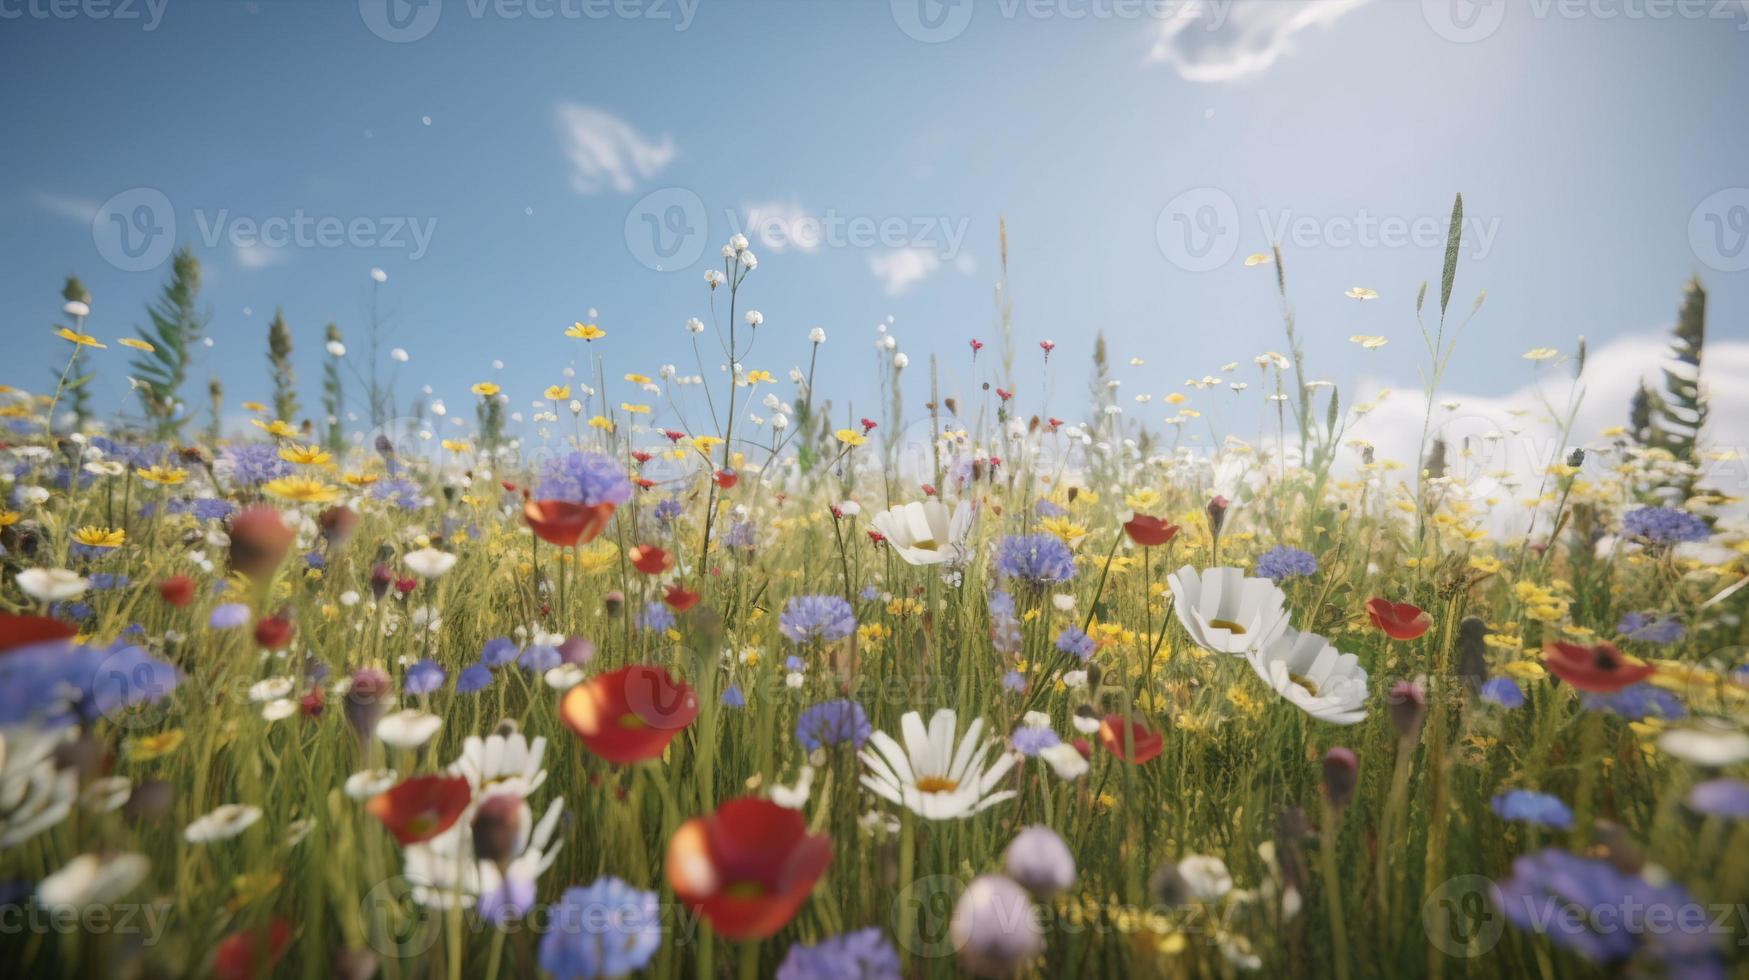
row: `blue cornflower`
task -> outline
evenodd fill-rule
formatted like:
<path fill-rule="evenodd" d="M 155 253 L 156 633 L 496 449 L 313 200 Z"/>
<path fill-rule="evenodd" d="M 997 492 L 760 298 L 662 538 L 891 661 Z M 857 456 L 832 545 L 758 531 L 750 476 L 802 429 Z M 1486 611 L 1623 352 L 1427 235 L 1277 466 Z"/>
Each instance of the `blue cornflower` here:
<path fill-rule="evenodd" d="M 456 683 L 456 692 L 464 694 L 475 693 L 490 685 L 493 678 L 491 669 L 482 663 L 477 663 L 464 668 L 458 675 Z"/>
<path fill-rule="evenodd" d="M 1004 689 L 1013 692 L 1023 692 L 1027 686 L 1025 676 L 1017 671 L 1010 670 L 1004 673 L 1000 682 Z"/>
<path fill-rule="evenodd" d="M 1712 534 L 1706 523 L 1696 516 L 1684 510 L 1662 507 L 1643 507 L 1625 514 L 1622 523 L 1623 534 L 1630 537 L 1641 538 L 1653 543 L 1665 545 L 1705 540 Z"/>
<path fill-rule="evenodd" d="M 650 601 L 639 615 L 637 625 L 642 629 L 659 632 L 675 628 L 676 620 L 671 610 L 662 602 Z"/>
<path fill-rule="evenodd" d="M 1508 709 L 1517 709 L 1525 703 L 1525 697 L 1521 689 L 1508 678 L 1501 677 L 1488 679 L 1482 683 L 1479 692 L 1481 699 Z"/>
<path fill-rule="evenodd" d="M 818 748 L 835 746 L 847 742 L 858 748 L 870 736 L 872 729 L 862 706 L 853 700 L 835 699 L 819 703 L 803 711 L 798 720 L 795 732 L 797 740 L 810 752 Z"/>
<path fill-rule="evenodd" d="M 1034 505 L 1034 511 L 1039 517 L 1047 519 L 1064 516 L 1067 512 L 1064 508 L 1045 498 L 1039 498 Z"/>
<path fill-rule="evenodd" d="M 1570 829 L 1573 817 L 1572 813 L 1565 803 L 1555 796 L 1530 790 L 1517 789 L 1493 796 L 1490 807 L 1502 820 L 1517 821 L 1558 829 Z"/>
<path fill-rule="evenodd" d="M 737 685 L 731 684 L 721 693 L 721 701 L 725 706 L 736 709 L 745 708 L 745 698 Z"/>
<path fill-rule="evenodd" d="M 1749 784 L 1737 779 L 1727 778 L 1717 778 L 1691 786 L 1687 799 L 1688 807 L 1698 813 L 1741 819 L 1749 818 Z"/>
<path fill-rule="evenodd" d="M 786 669 L 790 671 L 800 671 L 805 669 L 805 663 L 801 658 L 794 655 L 790 655 L 786 657 L 785 664 Z"/>
<path fill-rule="evenodd" d="M 1617 632 L 1627 639 L 1651 643 L 1662 646 L 1678 642 L 1685 636 L 1686 627 L 1674 617 L 1668 614 L 1655 616 L 1638 612 L 1628 612 L 1618 623 Z"/>
<path fill-rule="evenodd" d="M 859 592 L 859 598 L 864 601 L 874 601 L 879 595 L 878 590 L 871 584 L 866 584 Z"/>
<path fill-rule="evenodd" d="M 609 456 L 590 452 L 574 452 L 546 461 L 541 470 L 541 477 L 536 488 L 536 496 L 541 499 L 563 500 L 586 505 L 609 503 L 617 505 L 625 503 L 631 495 L 631 483 L 617 462 Z"/>
<path fill-rule="evenodd" d="M 155 702 L 169 695 L 179 684 L 182 676 L 174 667 L 155 658 L 142 648 L 119 641 L 106 647 L 77 645 L 61 639 L 8 651 L 0 660 L 0 726 L 34 721 L 57 726 L 80 721 L 90 722 L 136 704 Z"/>
<path fill-rule="evenodd" d="M 1279 582 L 1291 577 L 1315 575 L 1319 567 L 1316 558 L 1311 554 L 1302 550 L 1279 545 L 1258 557 L 1254 569 L 1256 576 Z"/>
<path fill-rule="evenodd" d="M 221 520 L 227 518 L 234 512 L 235 508 L 229 501 L 215 498 L 173 499 L 165 506 L 168 512 L 174 514 L 191 514 L 201 520 Z"/>
<path fill-rule="evenodd" d="M 1072 655 L 1084 662 L 1090 659 L 1095 649 L 1095 641 L 1078 627 L 1071 625 L 1064 628 L 1057 636 L 1055 643 L 1056 649 L 1063 653 Z"/>
<path fill-rule="evenodd" d="M 756 542 L 755 527 L 753 523 L 748 521 L 734 521 L 728 528 L 723 537 L 723 543 L 725 547 L 747 549 L 754 547 Z"/>
<path fill-rule="evenodd" d="M 1697 905 L 1681 885 L 1654 886 L 1638 876 L 1624 873 L 1608 860 L 1581 857 L 1555 847 L 1514 859 L 1511 877 L 1496 883 L 1493 896 L 1508 921 L 1521 930 L 1545 934 L 1554 942 L 1598 964 L 1620 963 L 1643 951 L 1663 964 L 1665 976 L 1723 976 L 1706 907 Z M 1648 928 L 1647 910 L 1656 909 L 1662 922 L 1672 924 L 1673 928 Z M 1551 914 L 1570 907 L 1579 910 L 1577 915 Z M 1683 923 L 1699 923 L 1695 929 Z"/>
<path fill-rule="evenodd" d="M 1611 712 L 1629 721 L 1641 721 L 1649 717 L 1670 720 L 1684 717 L 1685 711 L 1679 699 L 1670 692 L 1647 683 L 1640 682 L 1609 694 L 1587 692 L 1581 696 L 1585 708 Z"/>
<path fill-rule="evenodd" d="M 663 928 L 658 897 L 654 892 L 641 891 L 616 877 L 601 877 L 587 887 L 568 888 L 553 909 L 551 923 L 539 946 L 539 966 L 559 980 L 587 980 L 598 977 L 619 977 L 644 968 L 660 946 Z"/>
<path fill-rule="evenodd" d="M 232 483 L 240 487 L 251 488 L 270 481 L 291 475 L 293 471 L 291 464 L 279 457 L 276 445 L 262 443 L 250 443 L 229 446 L 222 450 L 216 467 L 220 472 L 228 474 Z"/>
<path fill-rule="evenodd" d="M 118 573 L 96 572 L 87 576 L 88 586 L 91 591 L 103 591 L 125 589 L 130 585 L 130 579 L 128 575 Z"/>
<path fill-rule="evenodd" d="M 669 523 L 679 518 L 683 512 L 683 507 L 680 502 L 672 498 L 665 498 L 656 504 L 653 511 L 657 520 L 663 523 Z"/>
<path fill-rule="evenodd" d="M 878 927 L 870 927 L 823 940 L 812 946 L 793 944 L 775 975 L 777 980 L 898 980 L 901 976 L 897 954 Z"/>
<path fill-rule="evenodd" d="M 849 636 L 856 626 L 853 610 L 843 598 L 833 595 L 803 595 L 791 597 L 786 603 L 779 617 L 779 632 L 793 643 L 802 643 L 814 639 L 833 641 Z"/>
<path fill-rule="evenodd" d="M 543 673 L 560 665 L 563 661 L 562 656 L 557 648 L 549 645 L 537 644 L 526 647 L 517 658 L 518 665 L 529 671 Z"/>
<path fill-rule="evenodd" d="M 372 499 L 386 502 L 402 510 L 418 510 L 422 503 L 422 495 L 419 486 L 410 479 L 403 477 L 393 477 L 371 485 L 369 494 Z"/>
<path fill-rule="evenodd" d="M 304 559 L 307 568 L 311 569 L 320 570 L 325 569 L 325 556 L 319 551 L 313 550 L 305 554 Z"/>
<path fill-rule="evenodd" d="M 518 652 L 517 646 L 509 637 L 499 636 L 486 641 L 483 647 L 480 659 L 481 663 L 490 668 L 501 667 L 510 663 L 515 659 Z"/>
<path fill-rule="evenodd" d="M 999 653 L 1011 654 L 1019 651 L 1022 641 L 1021 631 L 1012 596 L 1005 591 L 998 590 L 992 593 L 988 602 L 988 610 L 993 648 Z"/>
<path fill-rule="evenodd" d="M 446 672 L 431 658 L 423 658 L 409 667 L 404 680 L 404 693 L 415 695 L 427 694 L 439 688 L 446 678 Z"/>
<path fill-rule="evenodd" d="M 241 603 L 227 603 L 215 607 L 210 614 L 209 623 L 212 628 L 219 629 L 241 628 L 249 622 L 251 614 L 248 606 Z"/>
<path fill-rule="evenodd" d="M 1060 738 L 1055 731 L 1047 727 L 1040 727 L 1022 724 L 1011 733 L 1011 742 L 1015 750 L 1028 757 L 1036 756 L 1039 752 L 1060 744 Z"/>
<path fill-rule="evenodd" d="M 1029 585 L 1040 586 L 1068 581 L 1074 574 L 1073 556 L 1067 545 L 1054 535 L 1043 533 L 1025 535 L 1013 535 L 1003 538 L 996 548 L 995 567 L 1002 578 L 1017 578 Z"/>

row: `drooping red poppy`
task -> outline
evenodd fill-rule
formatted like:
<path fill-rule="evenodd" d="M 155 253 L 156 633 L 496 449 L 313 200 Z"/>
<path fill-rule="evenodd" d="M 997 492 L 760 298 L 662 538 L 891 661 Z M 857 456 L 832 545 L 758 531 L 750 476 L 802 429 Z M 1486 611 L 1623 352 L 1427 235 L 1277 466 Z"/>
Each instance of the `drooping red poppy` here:
<path fill-rule="evenodd" d="M 404 846 L 431 839 L 453 826 L 471 801 L 471 789 L 465 777 L 435 775 L 409 778 L 371 799 L 366 806 L 367 811 L 381 820 L 400 845 Z"/>
<path fill-rule="evenodd" d="M 1173 539 L 1180 529 L 1179 526 L 1153 516 L 1138 513 L 1122 525 L 1127 536 L 1135 543 L 1144 547 L 1152 547 L 1165 544 Z"/>
<path fill-rule="evenodd" d="M 254 632 L 255 639 L 262 648 L 268 650 L 284 650 L 293 636 L 293 626 L 289 619 L 282 615 L 276 615 L 263 618 L 257 622 Z"/>
<path fill-rule="evenodd" d="M 560 547 L 568 547 L 592 541 L 604 530 L 615 509 L 615 505 L 611 503 L 588 505 L 559 500 L 530 500 L 524 502 L 523 517 L 537 538 Z"/>
<path fill-rule="evenodd" d="M 1365 608 L 1372 623 L 1391 638 L 1397 640 L 1412 640 L 1424 634 L 1432 623 L 1431 617 L 1418 607 L 1410 603 L 1394 603 L 1382 597 L 1376 597 L 1367 601 Z"/>
<path fill-rule="evenodd" d="M 216 948 L 213 956 L 212 973 L 219 980 L 249 980 L 256 976 L 269 976 L 290 945 L 292 926 L 283 919 L 273 918 L 264 929 L 249 929 L 234 933 L 222 940 Z"/>
<path fill-rule="evenodd" d="M 717 486 L 722 489 L 732 489 L 738 482 L 738 474 L 732 470 L 726 469 L 720 469 L 714 474 L 713 479 Z"/>
<path fill-rule="evenodd" d="M 1141 722 L 1132 720 L 1127 723 L 1129 738 L 1132 744 L 1133 754 L 1125 754 L 1125 737 L 1126 721 L 1120 716 L 1114 714 L 1104 717 L 1099 730 L 1100 741 L 1104 748 L 1124 761 L 1139 765 L 1147 762 L 1159 755 L 1163 748 L 1163 737 L 1151 731 Z"/>
<path fill-rule="evenodd" d="M 610 763 L 626 764 L 660 757 L 673 737 L 693 721 L 700 709 L 696 693 L 661 667 L 634 665 L 599 675 L 568 690 L 559 705 L 563 722 L 580 736 L 586 749 Z"/>
<path fill-rule="evenodd" d="M 46 642 L 69 639 L 77 634 L 76 628 L 63 622 L 46 617 L 0 613 L 0 652 Z"/>
<path fill-rule="evenodd" d="M 667 571 L 674 566 L 674 558 L 670 553 L 652 545 L 637 545 L 627 551 L 627 557 L 637 570 L 648 575 L 657 575 Z"/>
<path fill-rule="evenodd" d="M 1605 642 L 1590 646 L 1558 642 L 1546 644 L 1544 651 L 1544 662 L 1549 671 L 1581 691 L 1604 694 L 1613 693 L 1645 679 L 1657 671 L 1654 665 L 1632 662 L 1612 644 Z"/>
<path fill-rule="evenodd" d="M 719 936 L 737 940 L 762 940 L 774 934 L 793 918 L 832 859 L 831 845 L 828 836 L 807 834 L 803 814 L 763 799 L 744 797 L 722 802 L 712 814 L 691 819 L 679 826 L 669 841 L 665 871 L 677 898 L 707 918 Z"/>
<path fill-rule="evenodd" d="M 190 604 L 194 596 L 195 584 L 188 575 L 178 574 L 167 577 L 156 584 L 156 589 L 163 601 L 175 608 L 183 608 Z"/>
<path fill-rule="evenodd" d="M 687 589 L 679 583 L 672 583 L 665 592 L 663 601 L 676 612 L 685 612 L 697 604 L 700 599 L 700 593 Z"/>

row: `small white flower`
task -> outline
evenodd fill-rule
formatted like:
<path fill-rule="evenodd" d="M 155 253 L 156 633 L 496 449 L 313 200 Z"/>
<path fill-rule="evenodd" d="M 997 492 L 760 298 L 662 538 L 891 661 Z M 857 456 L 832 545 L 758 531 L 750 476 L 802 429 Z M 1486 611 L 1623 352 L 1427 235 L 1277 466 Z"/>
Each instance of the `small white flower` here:
<path fill-rule="evenodd" d="M 1231 876 L 1225 864 L 1219 857 L 1193 854 L 1181 859 L 1177 866 L 1178 875 L 1194 899 L 1207 903 L 1216 902 L 1232 890 L 1233 884 Z"/>
<path fill-rule="evenodd" d="M 1286 596 L 1276 584 L 1266 579 L 1246 577 L 1240 569 L 1229 567 L 1210 568 L 1200 572 L 1188 563 L 1171 575 L 1168 582 L 1174 597 L 1175 615 L 1196 644 L 1212 651 L 1244 655 L 1266 648 L 1288 629 L 1288 616 L 1284 608 Z"/>
<path fill-rule="evenodd" d="M 188 843 L 202 844 L 231 839 L 241 834 L 261 818 L 262 812 L 258 806 L 239 804 L 225 804 L 189 823 L 184 830 L 184 838 Z"/>
<path fill-rule="evenodd" d="M 354 590 L 346 590 L 338 597 L 341 604 L 346 607 L 354 607 L 360 602 L 361 598 L 360 594 Z"/>
<path fill-rule="evenodd" d="M 1095 714 L 1078 712 L 1070 716 L 1072 725 L 1080 734 L 1089 735 L 1098 732 L 1102 724 L 1102 720 Z"/>
<path fill-rule="evenodd" d="M 704 280 L 709 287 L 713 289 L 722 284 L 725 278 L 722 272 L 718 270 L 712 269 L 704 272 Z"/>
<path fill-rule="evenodd" d="M 69 316 L 82 318 L 89 315 L 89 307 L 86 303 L 76 300 L 70 300 L 64 304 L 63 311 Z"/>
<path fill-rule="evenodd" d="M 393 360 L 400 363 L 406 363 L 410 358 L 408 352 L 402 348 L 396 347 L 391 350 L 390 355 Z"/>
<path fill-rule="evenodd" d="M 47 569 L 32 568 L 16 574 L 16 582 L 22 591 L 41 602 L 63 602 L 76 598 L 85 592 L 89 585 L 89 581 L 71 570 L 60 568 Z"/>
<path fill-rule="evenodd" d="M 1061 678 L 1066 687 L 1072 690 L 1085 687 L 1088 681 L 1088 675 L 1086 670 L 1072 670 L 1064 673 Z"/>
<path fill-rule="evenodd" d="M 1026 712 L 1022 720 L 1024 725 L 1034 728 L 1047 729 L 1052 727 L 1049 715 L 1044 712 L 1034 710 Z"/>
<path fill-rule="evenodd" d="M 770 792 L 772 802 L 787 809 L 800 810 L 806 803 L 810 795 L 813 770 L 812 766 L 804 765 L 799 772 L 797 780 L 793 786 L 773 785 Z"/>
<path fill-rule="evenodd" d="M 787 687 L 791 689 L 798 690 L 805 685 L 805 676 L 802 672 L 792 671 L 786 674 L 785 681 Z"/>
<path fill-rule="evenodd" d="M 132 789 L 132 783 L 127 778 L 118 776 L 98 778 L 87 786 L 81 797 L 82 804 L 89 810 L 99 813 L 107 813 L 120 809 L 129 799 Z"/>
<path fill-rule="evenodd" d="M 298 711 L 298 703 L 288 698 L 281 698 L 264 704 L 261 710 L 261 717 L 270 723 L 280 721 L 290 717 Z"/>
<path fill-rule="evenodd" d="M 442 728 L 442 720 L 437 715 L 414 709 L 404 709 L 386 715 L 378 721 L 375 731 L 378 738 L 388 745 L 396 748 L 413 749 L 425 744 Z"/>
<path fill-rule="evenodd" d="M 739 254 L 739 259 L 742 265 L 749 270 L 757 269 L 758 261 L 756 255 L 750 251 L 744 251 Z"/>
<path fill-rule="evenodd" d="M 89 907 L 113 904 L 144 881 L 150 869 L 150 860 L 137 852 L 100 857 L 95 854 L 80 854 L 59 870 L 45 878 L 38 884 L 36 895 L 39 903 L 52 910 L 68 909 L 81 911 Z"/>
<path fill-rule="evenodd" d="M 745 235 L 740 233 L 735 233 L 730 238 L 728 244 L 729 253 L 731 256 L 735 253 L 743 252 L 747 250 L 749 246 L 749 241 Z"/>
<path fill-rule="evenodd" d="M 992 761 L 988 753 L 999 743 L 985 736 L 983 718 L 974 719 L 962 737 L 957 737 L 957 713 L 952 709 L 938 709 L 926 727 L 919 712 L 907 712 L 901 719 L 902 745 L 884 731 L 876 731 L 858 755 L 867 769 L 860 782 L 868 790 L 929 820 L 963 819 L 1017 795 L 1013 789 L 995 790 L 1020 758 L 1016 753 L 999 751 Z"/>
<path fill-rule="evenodd" d="M 387 276 L 385 272 L 379 268 L 372 268 L 369 273 L 371 279 L 375 282 L 380 284 L 386 282 Z"/>
<path fill-rule="evenodd" d="M 826 338 L 825 331 L 820 327 L 816 327 L 811 329 L 808 335 L 809 341 L 815 345 L 824 343 Z"/>
<path fill-rule="evenodd" d="M 1658 736 L 1657 745 L 1663 751 L 1681 760 L 1698 766 L 1717 767 L 1731 766 L 1749 759 L 1749 735 L 1719 726 L 1671 728 Z"/>
<path fill-rule="evenodd" d="M 586 679 L 586 675 L 582 667 L 576 664 L 565 663 L 546 671 L 543 677 L 545 683 L 550 687 L 559 691 L 565 691 L 581 683 Z"/>
<path fill-rule="evenodd" d="M 248 696 L 251 701 L 259 703 L 272 701 L 285 698 L 290 694 L 294 686 L 293 680 L 288 677 L 272 677 L 258 682 L 249 687 Z"/>
<path fill-rule="evenodd" d="M 1089 764 L 1071 743 L 1059 743 L 1039 752 L 1038 757 L 1044 760 L 1050 766 L 1057 777 L 1066 780 L 1076 780 L 1089 771 Z"/>
<path fill-rule="evenodd" d="M 435 579 L 448 572 L 458 560 L 456 555 L 427 547 L 408 553 L 403 560 L 410 570 L 423 579 Z"/>
<path fill-rule="evenodd" d="M 336 340 L 327 342 L 325 349 L 330 356 L 337 358 L 344 357 L 346 353 L 346 348 L 341 341 Z"/>
<path fill-rule="evenodd" d="M 757 310 L 749 310 L 745 315 L 745 320 L 748 325 L 752 327 L 760 326 L 764 320 L 763 314 Z"/>
<path fill-rule="evenodd" d="M 907 355 L 902 352 L 894 354 L 893 361 L 893 365 L 895 369 L 902 370 L 908 367 L 909 360 Z"/>
<path fill-rule="evenodd" d="M 348 777 L 343 786 L 344 791 L 348 797 L 357 800 L 368 799 L 388 790 L 394 786 L 399 778 L 393 769 L 374 769 L 360 771 Z"/>
<path fill-rule="evenodd" d="M 1076 598 L 1073 594 L 1069 593 L 1053 594 L 1052 601 L 1054 608 L 1063 613 L 1071 612 L 1075 608 Z"/>

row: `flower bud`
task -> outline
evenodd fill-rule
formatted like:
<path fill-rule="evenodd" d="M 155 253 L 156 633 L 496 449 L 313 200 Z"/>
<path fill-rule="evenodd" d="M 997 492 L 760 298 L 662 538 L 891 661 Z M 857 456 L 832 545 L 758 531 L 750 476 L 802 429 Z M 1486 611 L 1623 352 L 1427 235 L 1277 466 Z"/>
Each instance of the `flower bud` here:
<path fill-rule="evenodd" d="M 1323 761 L 1323 771 L 1324 787 L 1327 798 L 1334 809 L 1341 810 L 1349 803 L 1353 796 L 1358 782 L 1358 763 L 1355 754 L 1345 747 L 1334 747 L 1327 752 Z"/>
<path fill-rule="evenodd" d="M 260 581 L 270 577 L 278 568 L 295 538 L 295 532 L 284 523 L 278 511 L 270 507 L 258 505 L 246 508 L 233 517 L 231 525 L 229 562 L 232 570 L 241 572 L 251 578 Z"/>
<path fill-rule="evenodd" d="M 1057 832 L 1045 826 L 1032 826 L 1021 831 L 1010 844 L 1004 854 L 1004 871 L 1015 881 L 1040 900 L 1048 899 L 1071 888 L 1077 879 L 1074 858 Z"/>
<path fill-rule="evenodd" d="M 362 743 L 368 745 L 373 737 L 376 725 L 386 711 L 394 696 L 393 684 L 387 674 L 375 668 L 364 668 L 353 673 L 345 701 L 344 713 L 348 723 Z"/>
<path fill-rule="evenodd" d="M 490 797 L 481 804 L 474 819 L 472 828 L 474 851 L 478 858 L 501 866 L 514 856 L 518 833 L 520 798 L 509 794 L 498 794 Z"/>
<path fill-rule="evenodd" d="M 1391 722 L 1403 739 L 1413 740 L 1418 737 L 1426 711 L 1426 693 L 1420 678 L 1412 680 L 1399 681 L 1391 688 L 1388 703 L 1388 711 Z"/>

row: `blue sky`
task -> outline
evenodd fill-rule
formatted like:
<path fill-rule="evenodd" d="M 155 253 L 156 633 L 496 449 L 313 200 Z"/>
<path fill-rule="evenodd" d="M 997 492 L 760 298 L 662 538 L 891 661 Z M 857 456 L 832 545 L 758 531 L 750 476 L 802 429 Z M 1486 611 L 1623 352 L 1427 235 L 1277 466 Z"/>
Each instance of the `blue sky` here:
<path fill-rule="evenodd" d="M 66 348 L 51 335 L 62 277 L 77 272 L 95 296 L 88 330 L 106 340 L 132 333 L 168 266 L 129 271 L 92 218 L 112 196 L 140 187 L 161 193 L 203 261 L 213 340 L 195 374 L 218 373 L 234 403 L 269 393 L 263 338 L 275 307 L 292 323 L 305 404 L 314 403 L 323 324 L 334 319 L 358 352 L 374 267 L 385 269 L 394 343 L 411 351 L 402 394 L 428 383 L 455 408 L 471 382 L 492 376 L 522 408 L 584 351 L 561 330 L 596 309 L 612 376 L 672 362 L 692 374 L 681 324 L 709 310 L 702 276 L 720 243 L 758 211 L 749 299 L 766 317 L 748 366 L 781 371 L 806 360 L 809 328 L 829 331 L 819 370 L 838 412 L 875 415 L 874 325 L 888 320 L 909 358 L 908 412 L 921 411 L 928 355 L 937 354 L 950 392 L 974 389 L 966 340 L 994 341 L 998 216 L 1006 216 L 1023 409 L 1082 419 L 1092 333 L 1109 337 L 1128 412 L 1157 423 L 1159 396 L 1211 371 L 1283 344 L 1271 273 L 1241 262 L 1279 233 L 1312 374 L 1354 389 L 1415 386 L 1414 291 L 1440 269 L 1442 227 L 1457 190 L 1472 217 L 1454 307 L 1488 292 L 1450 367 L 1448 389 L 1508 400 L 1531 380 L 1525 348 L 1645 343 L 1671 319 L 1683 279 L 1699 272 L 1710 289 L 1713 338 L 1746 339 L 1749 148 L 1739 98 L 1749 87 L 1749 11 L 1734 3 L 1670 9 L 1638 0 L 1528 0 L 1507 6 L 1350 0 L 1190 5 L 1150 19 L 1128 0 L 981 0 L 842 3 L 621 0 L 621 18 L 580 0 L 430 0 L 406 35 L 385 26 L 383 2 L 134 2 L 122 20 L 87 1 L 69 18 L 46 15 L 46 0 L 0 0 L 0 80 L 7 90 L 0 164 L 0 309 L 12 352 L 0 381 L 41 391 Z M 676 201 L 703 208 L 702 259 L 657 271 L 643 212 L 662 223 Z M 245 247 L 250 224 L 302 215 L 356 225 L 350 241 Z M 99 405 L 119 406 L 127 395 L 123 350 L 99 358 Z M 1044 404 L 1035 344 L 1057 341 L 1055 389 Z M 811 237 L 815 219 L 841 222 L 811 249 L 770 242 L 777 229 Z M 1346 342 L 1353 333 L 1391 338 L 1374 352 Z M 885 224 L 884 241 L 856 241 L 849 230 Z M 1342 294 L 1356 284 L 1379 291 L 1363 304 Z"/>

